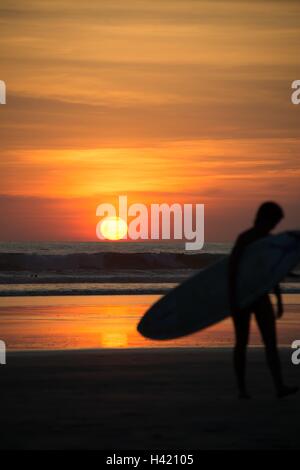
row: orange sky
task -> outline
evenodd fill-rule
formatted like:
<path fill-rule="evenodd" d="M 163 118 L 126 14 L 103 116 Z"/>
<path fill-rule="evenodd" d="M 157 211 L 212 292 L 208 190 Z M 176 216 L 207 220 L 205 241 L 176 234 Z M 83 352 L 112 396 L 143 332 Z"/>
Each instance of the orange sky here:
<path fill-rule="evenodd" d="M 0 11 L 0 79 L 5 80 L 7 88 L 7 104 L 0 107 L 1 128 L 0 193 L 1 240 L 95 240 L 96 206 L 103 202 L 116 202 L 118 194 L 128 194 L 129 200 L 143 202 L 197 202 L 206 204 L 206 241 L 225 241 L 233 239 L 237 231 L 248 225 L 258 204 L 264 199 L 274 199 L 283 204 L 287 215 L 283 227 L 299 227 L 299 120 L 300 106 L 291 105 L 291 82 L 299 78 L 300 23 L 300 3 L 296 1 L 241 2 L 237 1 L 163 0 L 116 0 L 104 1 L 52 0 L 2 1 Z"/>

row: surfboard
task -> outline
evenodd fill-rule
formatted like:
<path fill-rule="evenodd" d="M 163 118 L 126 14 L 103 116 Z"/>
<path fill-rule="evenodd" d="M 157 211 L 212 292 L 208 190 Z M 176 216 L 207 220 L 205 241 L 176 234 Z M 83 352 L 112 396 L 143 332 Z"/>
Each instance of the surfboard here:
<path fill-rule="evenodd" d="M 228 257 L 227 257 L 203 270 L 172 290 L 153 305 L 144 315 L 137 326 L 139 333 L 145 337 L 156 340 L 168 340 L 188 335 L 221 321 L 230 315 L 228 288 Z M 237 299 L 240 306 L 245 308 L 262 295 L 272 290 L 300 261 L 300 231 L 291 231 L 275 235 L 271 235 L 257 241 L 246 248 L 240 264 L 237 282 Z"/>

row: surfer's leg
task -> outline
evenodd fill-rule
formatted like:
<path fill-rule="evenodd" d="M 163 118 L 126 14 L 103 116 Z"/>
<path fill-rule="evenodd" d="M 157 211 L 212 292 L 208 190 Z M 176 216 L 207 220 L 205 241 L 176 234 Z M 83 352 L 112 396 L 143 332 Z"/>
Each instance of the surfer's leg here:
<path fill-rule="evenodd" d="M 265 296 L 256 304 L 255 312 L 256 320 L 262 336 L 265 346 L 267 360 L 273 379 L 277 393 L 280 398 L 297 392 L 299 387 L 289 387 L 284 385 L 282 376 L 280 359 L 277 345 L 276 322 L 274 311 L 269 296 Z"/>
<path fill-rule="evenodd" d="M 283 387 L 283 382 L 279 354 L 277 345 L 276 324 L 275 316 L 269 296 L 263 296 L 255 306 L 255 313 L 256 319 L 265 347 L 267 362 L 271 372 L 276 389 L 279 390 Z"/>
<path fill-rule="evenodd" d="M 233 357 L 234 363 L 234 368 L 237 380 L 238 387 L 239 391 L 239 396 L 242 398 L 249 398 L 247 393 L 245 377 L 246 373 L 246 352 L 249 338 L 250 320 L 251 312 L 240 312 L 233 316 L 233 320 L 235 329 L 235 344 Z"/>

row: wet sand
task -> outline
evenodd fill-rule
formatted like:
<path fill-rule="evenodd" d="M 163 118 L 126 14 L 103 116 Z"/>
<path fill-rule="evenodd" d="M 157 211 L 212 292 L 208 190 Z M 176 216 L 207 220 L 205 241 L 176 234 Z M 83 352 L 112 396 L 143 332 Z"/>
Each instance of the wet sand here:
<path fill-rule="evenodd" d="M 124 349 L 128 348 L 201 347 L 231 347 L 234 341 L 233 327 L 231 317 L 195 334 L 170 341 L 153 341 L 143 338 L 137 331 L 136 327 L 144 312 L 160 297 L 152 295 L 124 295 L 122 296 L 74 296 L 8 297 L 0 299 L 0 338 L 6 342 L 6 346 L 9 351 L 22 350 L 48 350 L 120 348 Z M 278 322 L 278 343 L 283 347 L 290 347 L 291 343 L 300 336 L 300 295 L 284 295 L 285 309 L 285 314 Z M 260 334 L 252 318 L 250 341 L 251 346 L 261 346 Z"/>
<path fill-rule="evenodd" d="M 250 349 L 249 354 L 249 381 L 253 399 L 249 401 L 241 401 L 237 399 L 231 363 L 231 349 L 218 349 L 110 350 L 95 351 L 17 352 L 8 354 L 6 365 L 0 366 L 1 391 L 1 448 L 44 449 L 276 449 L 295 449 L 300 447 L 300 394 L 281 400 L 275 397 L 262 349 Z M 300 368 L 291 364 L 291 350 L 286 349 L 281 351 L 286 380 L 294 384 L 300 383 Z"/>

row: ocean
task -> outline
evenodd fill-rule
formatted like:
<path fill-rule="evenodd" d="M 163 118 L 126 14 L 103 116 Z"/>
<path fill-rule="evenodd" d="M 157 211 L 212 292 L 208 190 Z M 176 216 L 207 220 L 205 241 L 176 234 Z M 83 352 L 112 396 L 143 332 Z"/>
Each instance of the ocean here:
<path fill-rule="evenodd" d="M 0 296 L 65 295 L 150 294 L 154 293 L 162 294 L 200 269 L 228 254 L 231 248 L 230 244 L 214 243 L 206 244 L 202 252 L 186 252 L 183 243 L 158 242 L 154 243 L 112 242 L 64 242 L 38 243 L 0 243 Z"/>
<path fill-rule="evenodd" d="M 99 241 L 95 242 L 7 242 L 0 242 L 0 253 L 11 253 L 30 254 L 43 255 L 47 254 L 56 255 L 81 254 L 79 253 L 92 254 L 101 252 L 105 253 L 109 252 L 118 253 L 187 253 L 195 254 L 200 252 L 185 252 L 184 242 L 126 242 L 118 241 L 110 242 Z M 206 243 L 200 253 L 223 254 L 228 254 L 232 246 L 232 243 Z"/>
<path fill-rule="evenodd" d="M 0 243 L 0 324 L 1 338 L 6 342 L 8 350 L 42 350 L 116 348 L 179 347 L 228 347 L 233 345 L 233 330 L 230 318 L 199 333 L 173 341 L 159 342 L 149 341 L 141 337 L 136 330 L 137 322 L 154 301 L 194 273 L 217 261 L 230 252 L 231 244 L 208 243 L 200 253 L 185 252 L 183 244 L 167 243 L 112 243 Z M 287 311 L 281 322 L 279 341 L 282 346 L 290 345 L 300 327 L 300 308 L 299 283 L 286 281 L 282 284 Z M 255 326 L 251 338 L 252 347 L 262 344 Z"/>
<path fill-rule="evenodd" d="M 228 255 L 232 245 L 228 243 L 207 243 L 200 252 L 186 252 L 182 243 L 159 242 L 155 243 L 111 242 L 64 242 L 36 243 L 0 243 L 0 296 L 93 295 L 165 294 L 172 288 L 200 270 Z M 287 279 L 283 285 L 284 293 L 300 293 L 300 284 Z"/>

